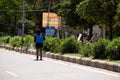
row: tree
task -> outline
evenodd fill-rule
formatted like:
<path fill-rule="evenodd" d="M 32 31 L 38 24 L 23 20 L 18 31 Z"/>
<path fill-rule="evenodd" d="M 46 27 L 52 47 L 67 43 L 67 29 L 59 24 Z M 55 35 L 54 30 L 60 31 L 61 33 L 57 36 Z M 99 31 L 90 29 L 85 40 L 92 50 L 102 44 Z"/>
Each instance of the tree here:
<path fill-rule="evenodd" d="M 109 37 L 111 41 L 113 38 L 113 27 L 115 23 L 115 19 L 114 18 L 116 15 L 117 6 L 120 1 L 120 0 L 109 0 L 107 1 L 103 0 L 104 4 L 103 2 L 102 4 L 104 11 L 103 10 L 104 14 L 103 20 L 106 24 L 106 25 L 109 29 Z"/>
<path fill-rule="evenodd" d="M 88 21 L 88 22 L 91 21 L 92 23 L 97 22 L 102 23 L 100 24 L 105 24 L 109 29 L 109 37 L 112 41 L 113 36 L 112 29 L 113 26 L 115 21 L 114 18 L 116 14 L 116 12 L 117 6 L 120 1 L 120 0 L 85 0 L 81 2 L 80 2 L 78 6 L 77 4 L 77 12 L 80 16 Z"/>
<path fill-rule="evenodd" d="M 113 28 L 114 28 L 113 31 L 114 36 L 116 37 L 120 37 L 120 1 L 117 7 L 117 8 L 116 12 L 117 10 L 116 15 L 114 18 L 115 18 L 115 24 Z"/>
<path fill-rule="evenodd" d="M 76 6 L 76 12 L 79 16 L 87 21 L 88 27 L 90 29 L 89 36 L 89 40 L 92 36 L 92 34 L 93 28 L 92 30 L 93 26 L 94 25 L 99 21 L 101 17 L 98 16 L 102 14 L 98 14 L 102 12 L 99 10 L 100 5 L 100 1 L 99 0 L 95 1 L 97 0 L 85 0 L 81 2 Z"/>
<path fill-rule="evenodd" d="M 82 22 L 80 18 L 79 19 L 79 15 L 75 13 L 76 5 L 83 0 L 75 0 L 77 1 L 71 0 L 63 0 L 62 3 L 59 4 L 53 7 L 55 8 L 52 9 L 56 10 L 56 11 L 58 14 L 59 15 L 62 17 L 65 22 L 66 25 L 73 27 L 77 26 Z"/>
<path fill-rule="evenodd" d="M 22 0 L 1 0 L 0 3 L 0 10 L 1 8 L 0 15 L 0 25 L 5 27 L 1 27 L 1 30 L 0 31 L 5 32 L 6 30 L 8 34 L 9 33 L 16 34 L 16 30 L 19 26 L 20 29 L 22 26 L 22 18 L 21 20 L 22 15 L 21 12 L 23 7 L 22 4 Z M 40 28 L 42 24 L 42 11 L 39 11 L 44 7 L 42 1 L 43 0 L 32 0 L 34 1 L 29 0 L 25 0 L 25 35 L 27 32 L 27 34 L 34 31 L 33 30 L 34 28 L 32 27 L 35 27 L 35 23 L 38 28 L 38 24 Z M 33 10 L 39 10 L 37 11 L 31 11 Z"/>
<path fill-rule="evenodd" d="M 42 0 L 36 0 L 30 1 L 32 0 L 26 0 L 26 10 L 31 10 L 31 11 L 26 12 L 26 20 L 28 21 L 26 25 L 27 25 L 26 32 L 26 33 L 30 31 L 31 32 L 36 31 L 36 29 L 42 29 L 41 24 L 42 26 L 42 13 L 43 5 Z M 31 25 L 31 23 L 32 23 L 32 24 Z M 29 28 L 28 29 L 28 27 L 29 27 Z"/>
<path fill-rule="evenodd" d="M 15 34 L 16 30 L 15 32 L 16 27 L 16 23 L 18 19 L 19 17 L 20 19 L 20 13 L 17 13 L 13 10 L 17 10 L 21 9 L 21 7 L 19 3 L 17 2 L 19 1 L 13 0 L 1 0 L 0 3 L 0 9 L 4 11 L 0 11 L 0 23 L 3 27 L 2 26 L 0 31 L 3 32 L 4 31 L 6 33 L 10 33 Z M 6 11 L 7 10 L 9 11 Z"/>

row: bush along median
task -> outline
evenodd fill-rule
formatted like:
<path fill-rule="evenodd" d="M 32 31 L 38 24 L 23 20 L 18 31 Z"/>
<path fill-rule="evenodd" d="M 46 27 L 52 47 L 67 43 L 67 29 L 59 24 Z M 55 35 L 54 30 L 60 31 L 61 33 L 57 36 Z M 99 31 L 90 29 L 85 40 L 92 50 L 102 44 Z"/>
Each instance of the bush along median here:
<path fill-rule="evenodd" d="M 0 37 L 0 44 L 3 48 L 4 46 L 8 47 L 8 46 L 12 49 L 17 48 L 21 48 L 22 45 L 23 50 L 27 51 L 29 46 L 32 44 L 34 44 L 34 40 L 33 36 L 29 35 L 25 35 L 24 37 L 18 36 L 8 36 Z"/>
<path fill-rule="evenodd" d="M 55 58 L 53 59 L 58 59 L 70 62 L 78 63 L 80 64 L 92 66 L 101 68 L 115 71 L 120 72 L 120 67 L 116 66 L 116 64 L 104 63 L 100 61 L 99 62 L 97 61 L 93 61 L 97 59 L 110 60 L 108 61 L 115 60 L 120 60 L 120 37 L 118 38 L 116 38 L 111 41 L 110 41 L 106 39 L 101 39 L 97 42 L 93 43 L 89 43 L 89 42 L 85 44 L 82 43 L 72 38 L 61 39 L 54 37 L 46 37 L 43 48 L 46 51 L 48 51 L 55 54 L 49 55 L 51 54 L 47 54 L 46 53 L 47 57 Z M 13 47 L 14 49 L 15 47 L 19 48 L 21 44 L 22 38 L 19 36 L 9 37 L 11 36 L 0 37 L 0 43 L 1 41 L 0 45 L 9 45 Z M 23 47 L 25 51 L 27 51 L 29 46 L 30 46 L 31 42 L 33 45 L 34 43 L 33 39 L 34 40 L 33 36 L 29 35 L 25 35 L 27 36 L 24 36 L 23 41 Z M 82 58 L 78 56 L 78 58 L 76 59 L 72 57 L 73 58 L 69 57 L 65 57 L 64 55 L 68 54 L 66 53 L 73 54 L 78 54 L 82 56 L 82 57 Z M 112 66 L 112 68 L 110 67 L 106 68 L 105 66 L 107 66 L 110 65 Z M 86 57 L 88 58 L 88 60 L 84 59 L 83 57 Z M 112 69 L 115 67 L 116 67 L 116 69 Z"/>

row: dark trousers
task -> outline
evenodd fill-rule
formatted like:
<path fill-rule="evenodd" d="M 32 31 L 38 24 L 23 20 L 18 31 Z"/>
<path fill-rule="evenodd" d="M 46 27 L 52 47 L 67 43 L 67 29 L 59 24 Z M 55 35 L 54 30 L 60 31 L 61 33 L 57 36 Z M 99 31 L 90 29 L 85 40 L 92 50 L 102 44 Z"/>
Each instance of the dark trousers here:
<path fill-rule="evenodd" d="M 37 61 L 40 55 L 40 60 L 42 60 L 42 51 L 43 43 L 36 43 L 36 59 Z"/>
<path fill-rule="evenodd" d="M 37 61 L 40 55 L 40 60 L 42 60 L 42 48 L 36 48 L 36 59 Z"/>

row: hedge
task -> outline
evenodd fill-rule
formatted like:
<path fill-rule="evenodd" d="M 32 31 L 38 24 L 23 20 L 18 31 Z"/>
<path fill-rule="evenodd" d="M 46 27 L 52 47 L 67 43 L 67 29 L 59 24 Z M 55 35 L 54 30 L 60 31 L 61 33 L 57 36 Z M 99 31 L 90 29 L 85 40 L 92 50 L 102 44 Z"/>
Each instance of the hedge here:
<path fill-rule="evenodd" d="M 81 55 L 90 57 L 91 55 L 94 58 L 114 60 L 120 60 L 120 37 L 118 38 L 116 38 L 111 41 L 110 41 L 106 39 L 101 39 L 97 42 L 93 43 L 88 43 L 84 44 L 79 42 L 76 40 L 72 38 L 61 39 L 53 37 L 46 37 L 45 41 L 44 42 L 43 48 L 45 51 L 49 51 L 51 52 L 64 54 L 69 53 L 74 53 L 81 54 Z M 8 44 L 12 46 L 13 47 L 19 47 L 21 46 L 22 38 L 19 36 L 9 37 L 11 36 L 3 36 L 5 37 L 0 37 L 0 45 L 8 45 Z M 30 35 L 26 35 L 25 37 L 24 35 L 23 42 L 23 48 L 27 50 L 30 45 L 30 44 L 34 44 L 34 37 Z"/>
<path fill-rule="evenodd" d="M 23 39 L 23 47 L 26 51 L 32 43 L 33 45 L 34 43 L 34 37 L 31 35 L 25 35 L 25 37 Z"/>
<path fill-rule="evenodd" d="M 10 36 L 2 36 L 4 37 L 0 37 L 0 45 L 5 45 L 9 44 L 9 42 Z"/>
<path fill-rule="evenodd" d="M 120 37 L 118 38 L 112 39 L 114 40 L 110 42 L 106 48 L 106 54 L 108 59 L 113 60 L 120 60 Z"/>
<path fill-rule="evenodd" d="M 9 42 L 10 46 L 15 47 L 20 47 L 21 43 L 21 37 L 19 36 L 13 36 L 15 37 L 11 37 Z"/>
<path fill-rule="evenodd" d="M 109 40 L 105 39 L 100 39 L 100 40 L 94 43 L 93 44 L 93 50 L 91 56 L 92 54 L 93 58 L 97 58 L 104 59 L 108 56 L 105 54 L 107 45 L 109 44 Z"/>
<path fill-rule="evenodd" d="M 81 42 L 79 49 L 79 54 L 80 54 L 84 57 L 89 57 L 92 53 L 93 49 L 93 45 L 90 43 L 82 44 Z"/>
<path fill-rule="evenodd" d="M 79 49 L 79 43 L 77 42 L 78 41 L 74 39 L 70 37 L 71 38 L 67 38 L 64 40 L 63 41 L 61 45 L 61 50 L 62 54 L 67 53 L 78 53 Z"/>

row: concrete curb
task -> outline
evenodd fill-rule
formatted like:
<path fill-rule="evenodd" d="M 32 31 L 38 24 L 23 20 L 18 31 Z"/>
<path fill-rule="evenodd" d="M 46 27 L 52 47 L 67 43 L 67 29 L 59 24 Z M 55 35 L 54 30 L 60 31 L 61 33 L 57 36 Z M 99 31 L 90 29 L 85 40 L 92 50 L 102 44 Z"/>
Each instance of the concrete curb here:
<path fill-rule="evenodd" d="M 49 53 L 51 52 L 46 52 L 45 55 L 45 57 L 51 58 L 64 61 L 75 63 L 79 64 L 93 67 L 100 68 L 112 71 L 119 72 L 120 72 L 120 65 L 118 64 L 107 62 L 99 60 L 88 59 L 84 58 L 73 57 L 69 56 L 64 56 L 59 54 Z"/>
<path fill-rule="evenodd" d="M 51 52 L 46 52 L 42 55 L 45 57 L 54 59 L 59 60 L 65 61 L 68 62 L 75 63 L 88 66 L 99 68 L 108 70 L 116 72 L 120 72 L 120 64 L 117 64 L 104 61 L 91 59 L 85 58 L 76 57 L 70 56 L 66 56 L 58 54 L 50 53 Z M 20 48 L 13 48 L 9 46 L 0 46 L 0 48 L 5 48 L 11 50 L 13 50 L 17 52 L 20 52 L 21 50 Z M 35 51 L 28 51 L 22 50 L 22 51 L 23 52 L 27 54 L 30 54 L 35 55 Z"/>
<path fill-rule="evenodd" d="M 63 61 L 75 63 L 88 66 L 99 68 L 108 70 L 116 72 L 120 72 L 120 65 L 118 64 L 108 62 L 104 61 L 91 59 L 83 58 L 74 57 L 68 56 L 64 56 L 59 54 L 49 53 L 51 52 L 46 52 L 45 55 L 45 57 L 52 58 L 58 60 L 62 60 Z"/>

